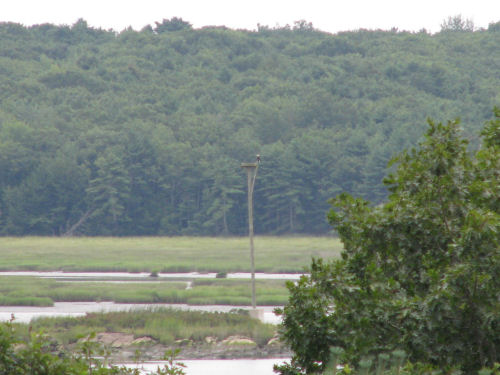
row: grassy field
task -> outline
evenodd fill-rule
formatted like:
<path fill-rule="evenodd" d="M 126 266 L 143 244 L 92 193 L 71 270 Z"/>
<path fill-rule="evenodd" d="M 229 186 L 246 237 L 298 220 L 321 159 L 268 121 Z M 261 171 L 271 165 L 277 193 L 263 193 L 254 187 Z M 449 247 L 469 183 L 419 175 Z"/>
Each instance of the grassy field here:
<path fill-rule="evenodd" d="M 186 282 L 172 281 L 159 281 L 117 284 L 90 281 L 84 282 L 67 282 L 50 279 L 42 279 L 35 277 L 3 276 L 0 280 L 0 305 L 21 306 L 52 306 L 54 302 L 107 301 L 113 301 L 119 303 L 183 303 L 193 305 L 209 305 L 214 304 L 247 306 L 251 304 L 251 292 L 249 280 L 227 279 L 211 279 L 193 280 L 191 289 L 186 289 Z M 284 281 L 278 280 L 257 280 L 256 284 L 258 305 L 281 305 L 286 302 L 288 294 Z"/>
<path fill-rule="evenodd" d="M 249 241 L 246 237 L 232 238 L 185 237 L 144 237 L 122 238 L 96 237 L 60 238 L 47 237 L 2 237 L 0 241 L 0 270 L 77 271 L 172 272 L 198 271 L 203 272 L 237 272 L 250 270 L 249 249 Z M 255 260 L 257 272 L 300 272 L 310 264 L 311 257 L 333 258 L 339 256 L 342 246 L 338 239 L 330 237 L 255 237 Z"/>

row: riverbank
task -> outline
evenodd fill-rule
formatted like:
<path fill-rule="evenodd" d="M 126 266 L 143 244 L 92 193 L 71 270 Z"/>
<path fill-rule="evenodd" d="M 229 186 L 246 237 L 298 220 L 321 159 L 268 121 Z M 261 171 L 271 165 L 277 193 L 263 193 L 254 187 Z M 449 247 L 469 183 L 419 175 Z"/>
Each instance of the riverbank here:
<path fill-rule="evenodd" d="M 202 343 L 196 343 L 185 340 L 176 341 L 172 346 L 161 346 L 150 337 L 136 337 L 128 334 L 113 332 L 104 332 L 85 336 L 69 346 L 61 345 L 51 334 L 35 333 L 30 330 L 30 334 L 26 338 L 26 326 L 10 322 L 0 324 L 0 338 L 5 359 L 0 365 L 10 373 L 17 370 L 35 372 L 42 367 L 56 369 L 55 373 L 90 373 L 92 368 L 97 373 L 115 373 L 118 368 L 132 369 L 134 374 L 163 373 L 171 368 L 162 368 L 166 365 L 182 366 L 188 375 L 207 375 L 232 374 L 249 375 L 258 374 L 272 375 L 273 365 L 288 359 L 277 352 L 277 345 L 270 342 L 267 349 L 259 347 L 248 338 L 242 337 L 230 337 L 220 342 L 214 341 L 209 337 Z M 267 357 L 271 354 L 270 347 L 275 348 L 271 351 L 278 354 L 275 356 Z M 110 365 L 117 366 L 107 371 Z M 163 369 L 157 372 L 157 368 Z"/>
<path fill-rule="evenodd" d="M 223 359 L 255 359 L 278 358 L 289 358 L 291 354 L 290 350 L 275 336 L 265 343 L 260 345 L 249 337 L 238 335 L 230 336 L 222 340 L 212 336 L 207 336 L 200 343 L 187 339 L 177 340 L 173 345 L 164 345 L 148 336 L 138 337 L 129 334 L 116 332 L 102 332 L 97 334 L 91 340 L 96 346 L 106 350 L 108 359 L 113 363 L 152 361 L 159 361 L 163 359 L 166 352 L 171 350 L 180 349 L 177 359 L 182 360 L 193 360 L 208 359 L 212 360 Z M 85 338 L 79 342 L 65 347 L 60 346 L 59 349 L 68 352 L 77 353 L 81 344 L 89 339 Z"/>
<path fill-rule="evenodd" d="M 267 358 L 286 357 L 291 354 L 278 339 L 277 332 L 278 326 L 274 324 L 264 323 L 258 319 L 251 317 L 248 310 L 234 309 L 225 312 L 203 311 L 190 311 L 168 308 L 152 307 L 144 309 L 108 312 L 92 312 L 76 317 L 47 317 L 35 319 L 27 324 L 14 323 L 21 341 L 29 340 L 30 332 L 43 332 L 54 351 L 76 353 L 88 349 L 89 344 L 98 355 L 104 353 L 115 362 L 123 362 L 137 360 L 161 360 L 167 350 L 181 349 L 181 358 L 186 359 Z"/>

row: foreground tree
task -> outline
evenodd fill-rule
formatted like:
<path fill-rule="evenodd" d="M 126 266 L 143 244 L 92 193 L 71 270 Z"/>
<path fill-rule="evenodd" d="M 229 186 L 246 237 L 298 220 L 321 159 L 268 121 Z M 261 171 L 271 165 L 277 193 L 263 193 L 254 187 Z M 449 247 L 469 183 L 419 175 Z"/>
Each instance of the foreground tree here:
<path fill-rule="evenodd" d="M 283 311 L 282 336 L 294 352 L 291 363 L 277 369 L 283 374 L 307 374 L 321 369 L 328 362 L 330 346 L 343 347 L 345 359 L 355 364 L 364 357 L 400 349 L 407 352 L 411 361 L 426 363 L 441 369 L 456 367 L 467 373 L 473 373 L 484 366 L 493 366 L 500 357 L 500 109 L 495 108 L 496 119 L 488 123 L 482 133 L 482 147 L 474 154 L 467 151 L 467 141 L 460 137 L 458 121 L 435 125 L 431 120 L 425 139 L 418 148 L 401 154 L 391 161 L 398 166 L 384 181 L 391 193 L 388 202 L 381 206 L 371 207 L 369 202 L 343 194 L 331 200 L 333 207 L 328 216 L 330 222 L 337 230 L 345 248 L 341 260 L 329 262 L 314 259 L 308 277 L 302 277 L 298 284 L 289 283 L 290 299 Z"/>

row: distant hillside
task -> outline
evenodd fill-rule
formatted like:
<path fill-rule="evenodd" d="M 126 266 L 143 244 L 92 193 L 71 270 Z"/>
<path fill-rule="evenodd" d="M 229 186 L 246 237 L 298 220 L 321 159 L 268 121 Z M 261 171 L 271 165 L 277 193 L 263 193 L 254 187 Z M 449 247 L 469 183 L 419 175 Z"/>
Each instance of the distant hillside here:
<path fill-rule="evenodd" d="M 334 34 L 320 33 L 304 22 L 278 29 L 262 27 L 256 32 L 232 30 L 220 27 L 193 29 L 189 23 L 175 18 L 138 31 L 128 30 L 118 33 L 90 28 L 82 19 L 72 26 L 0 24 L 0 234 L 81 235 L 213 235 L 246 233 L 246 178 L 239 163 L 253 161 L 258 152 L 262 158 L 255 190 L 255 232 L 261 234 L 301 233 L 320 234 L 330 231 L 325 219 L 328 199 L 344 190 L 380 203 L 387 194 L 381 183 L 386 171 L 386 163 L 393 154 L 416 143 L 426 127 L 427 116 L 442 121 L 459 117 L 473 144 L 478 130 L 491 116 L 492 106 L 500 104 L 500 22 L 480 31 L 450 30 L 436 34 L 387 31 L 362 31 Z"/>

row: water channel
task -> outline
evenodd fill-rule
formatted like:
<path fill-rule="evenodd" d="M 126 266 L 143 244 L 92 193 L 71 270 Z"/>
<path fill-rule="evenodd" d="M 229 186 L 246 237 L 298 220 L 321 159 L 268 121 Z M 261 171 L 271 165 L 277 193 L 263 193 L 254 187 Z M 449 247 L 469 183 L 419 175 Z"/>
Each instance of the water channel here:
<path fill-rule="evenodd" d="M 153 278 L 150 273 L 142 272 L 135 273 L 119 272 L 74 272 L 52 271 L 1 271 L 0 276 L 25 276 L 46 278 L 59 279 L 84 279 L 89 281 L 96 280 L 128 279 L 151 280 L 161 281 L 163 279 L 189 279 L 212 278 L 216 278 L 217 274 L 213 273 L 186 272 L 184 273 L 158 273 L 158 276 Z M 262 280 L 298 280 L 302 274 L 287 273 L 255 273 L 255 278 Z M 227 273 L 227 278 L 234 279 L 251 279 L 251 273 L 240 272 L 236 273 Z"/>
<path fill-rule="evenodd" d="M 279 358 L 277 359 L 248 359 L 226 360 L 185 360 L 179 361 L 186 365 L 185 371 L 187 375 L 232 375 L 236 374 L 241 375 L 276 375 L 273 371 L 273 365 L 282 363 L 288 359 L 283 358 Z M 140 368 L 144 375 L 156 370 L 158 366 L 162 367 L 162 362 L 149 362 L 147 363 L 137 365 L 132 363 L 122 364 L 127 367 L 132 368 Z"/>

